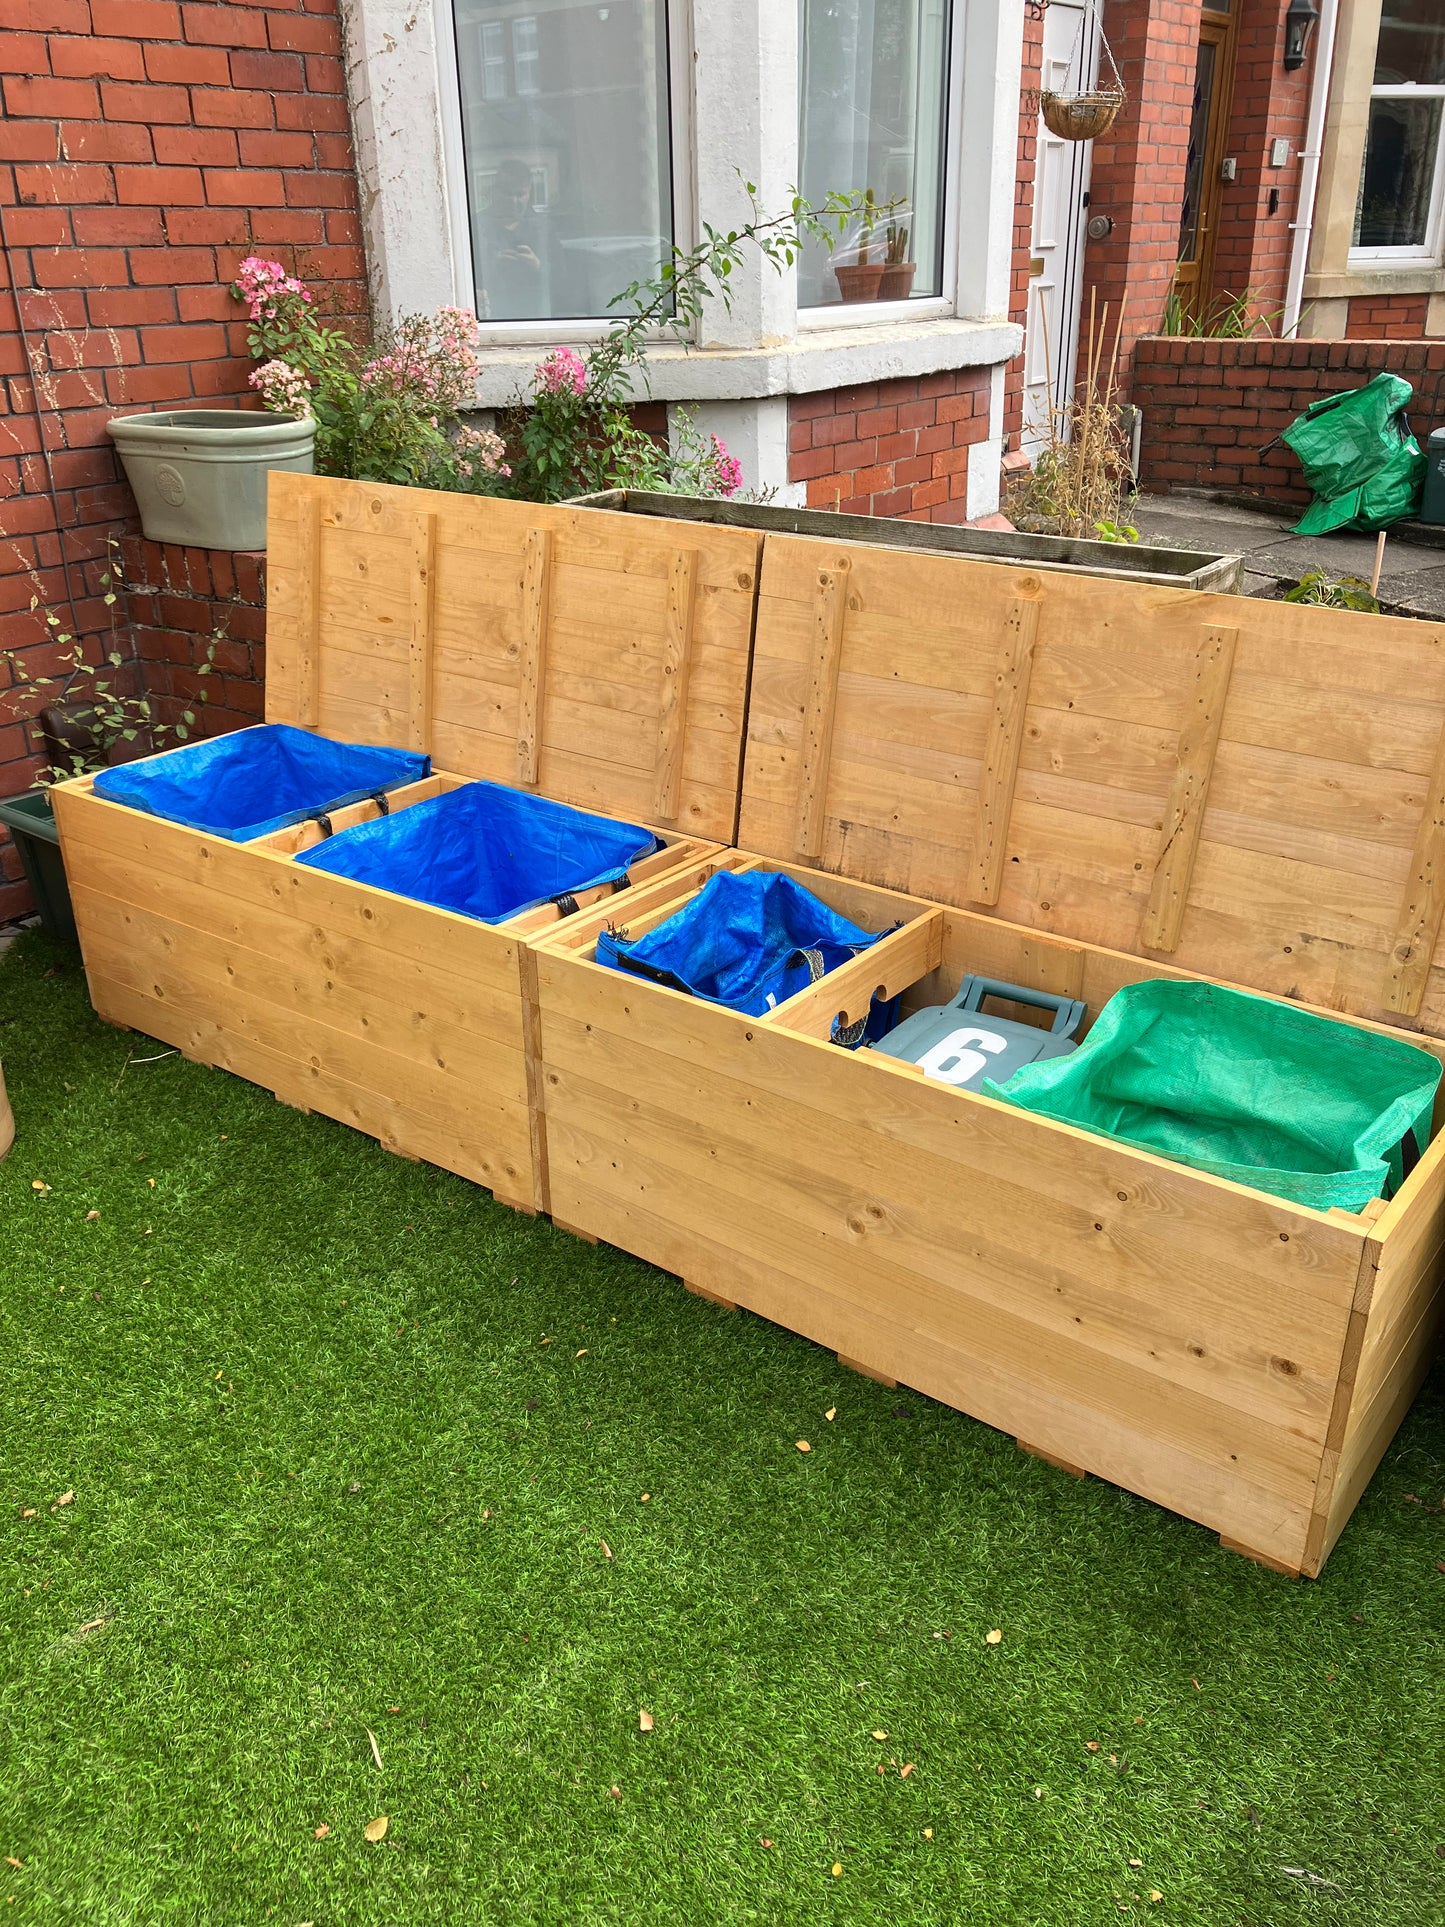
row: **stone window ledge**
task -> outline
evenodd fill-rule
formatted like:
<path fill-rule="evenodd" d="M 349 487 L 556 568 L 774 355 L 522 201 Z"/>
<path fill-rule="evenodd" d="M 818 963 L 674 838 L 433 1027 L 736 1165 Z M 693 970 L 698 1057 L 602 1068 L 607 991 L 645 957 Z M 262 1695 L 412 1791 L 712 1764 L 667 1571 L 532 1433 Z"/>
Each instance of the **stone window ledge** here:
<path fill-rule="evenodd" d="M 1015 357 L 1022 349 L 1022 329 L 1004 320 L 949 319 L 921 322 L 895 322 L 872 328 L 809 329 L 793 340 L 773 346 L 741 348 L 688 348 L 666 340 L 649 349 L 650 398 L 658 401 L 713 402 L 807 393 L 929 374 L 961 367 L 995 365 Z M 534 366 L 549 350 L 547 344 L 483 348 L 476 405 L 490 409 L 506 406 L 526 384 Z"/>
<path fill-rule="evenodd" d="M 1317 272 L 1306 275 L 1303 290 L 1304 301 L 1375 296 L 1431 294 L 1445 292 L 1445 267 L 1426 262 L 1398 265 L 1364 264 L 1339 270 Z"/>

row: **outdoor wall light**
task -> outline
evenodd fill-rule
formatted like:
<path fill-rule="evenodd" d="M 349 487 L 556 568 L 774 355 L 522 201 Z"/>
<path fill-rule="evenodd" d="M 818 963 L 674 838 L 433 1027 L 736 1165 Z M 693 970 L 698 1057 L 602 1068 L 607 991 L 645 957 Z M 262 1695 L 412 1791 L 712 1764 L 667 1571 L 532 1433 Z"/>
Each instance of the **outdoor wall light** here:
<path fill-rule="evenodd" d="M 1312 0 L 1290 0 L 1284 17 L 1285 33 L 1285 47 L 1283 65 L 1286 71 L 1292 71 L 1301 67 L 1306 60 L 1308 43 L 1318 15 Z"/>

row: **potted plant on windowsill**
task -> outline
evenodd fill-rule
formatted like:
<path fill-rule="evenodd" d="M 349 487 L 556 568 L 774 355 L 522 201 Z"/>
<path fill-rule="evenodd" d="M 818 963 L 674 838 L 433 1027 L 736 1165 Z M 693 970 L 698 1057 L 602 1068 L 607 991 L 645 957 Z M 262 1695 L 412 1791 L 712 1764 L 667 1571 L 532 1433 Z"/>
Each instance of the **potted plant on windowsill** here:
<path fill-rule="evenodd" d="M 893 219 L 888 226 L 885 249 L 885 264 L 878 291 L 878 300 L 883 301 L 905 300 L 909 298 L 917 269 L 916 263 L 908 259 L 910 229 L 902 223 Z"/>
<path fill-rule="evenodd" d="M 849 304 L 877 300 L 881 281 L 885 272 L 885 263 L 872 261 L 872 246 L 878 208 L 872 187 L 865 190 L 857 249 L 853 261 L 840 261 L 833 267 L 842 301 Z"/>
<path fill-rule="evenodd" d="M 58 674 L 38 677 L 28 672 L 22 651 L 0 650 L 0 661 L 9 665 L 17 691 L 56 690 L 56 695 L 33 714 L 47 760 L 37 783 L 27 791 L 0 799 L 0 829 L 9 829 L 46 932 L 59 941 L 76 942 L 76 929 L 50 797 L 50 784 L 142 756 L 187 740 L 196 721 L 195 711 L 187 708 L 174 721 L 161 720 L 147 696 L 123 692 L 117 685 L 125 664 L 113 623 L 110 650 L 99 664 L 86 661 L 81 643 L 61 627 L 60 618 L 50 609 L 43 613 L 49 641 L 63 652 Z M 105 602 L 114 610 L 120 578 L 113 560 L 101 578 Z M 196 673 L 204 678 L 211 673 L 217 644 L 213 638 Z M 209 693 L 202 688 L 198 700 L 206 703 Z"/>

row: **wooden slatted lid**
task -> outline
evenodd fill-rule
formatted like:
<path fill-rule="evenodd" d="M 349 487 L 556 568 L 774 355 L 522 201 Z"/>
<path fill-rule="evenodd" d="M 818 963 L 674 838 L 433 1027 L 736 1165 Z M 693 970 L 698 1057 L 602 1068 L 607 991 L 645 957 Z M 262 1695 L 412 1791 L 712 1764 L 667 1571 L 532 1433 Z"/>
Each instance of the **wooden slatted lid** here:
<path fill-rule="evenodd" d="M 753 531 L 622 516 L 277 472 L 269 478 L 267 719 L 311 727 L 334 738 L 424 749 L 446 771 L 528 787 L 570 804 L 727 843 L 734 836 L 760 536 Z"/>
<path fill-rule="evenodd" d="M 740 846 L 1341 1010 L 1445 1034 L 1445 972 L 1437 956 L 1445 880 L 1445 628 L 1431 624 L 795 538 L 769 535 L 764 550 L 739 837 Z"/>

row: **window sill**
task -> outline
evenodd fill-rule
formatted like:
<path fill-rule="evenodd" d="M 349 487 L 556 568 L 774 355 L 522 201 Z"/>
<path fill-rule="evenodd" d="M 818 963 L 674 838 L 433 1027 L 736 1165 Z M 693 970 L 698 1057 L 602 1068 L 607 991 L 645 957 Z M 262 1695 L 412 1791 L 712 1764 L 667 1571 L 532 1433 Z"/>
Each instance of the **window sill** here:
<path fill-rule="evenodd" d="M 1360 261 L 1341 269 L 1306 274 L 1303 287 L 1304 302 L 1374 295 L 1413 295 L 1445 292 L 1445 267 L 1436 262 L 1385 263 Z"/>
<path fill-rule="evenodd" d="M 807 393 L 1007 361 L 1022 350 L 1022 330 L 1010 321 L 949 318 L 929 321 L 885 320 L 871 326 L 808 327 L 789 342 L 750 348 L 689 348 L 667 341 L 648 351 L 649 388 L 639 387 L 639 399 L 688 402 L 724 401 Z M 482 348 L 477 406 L 499 408 L 514 400 L 549 344 L 540 342 L 526 346 Z"/>

